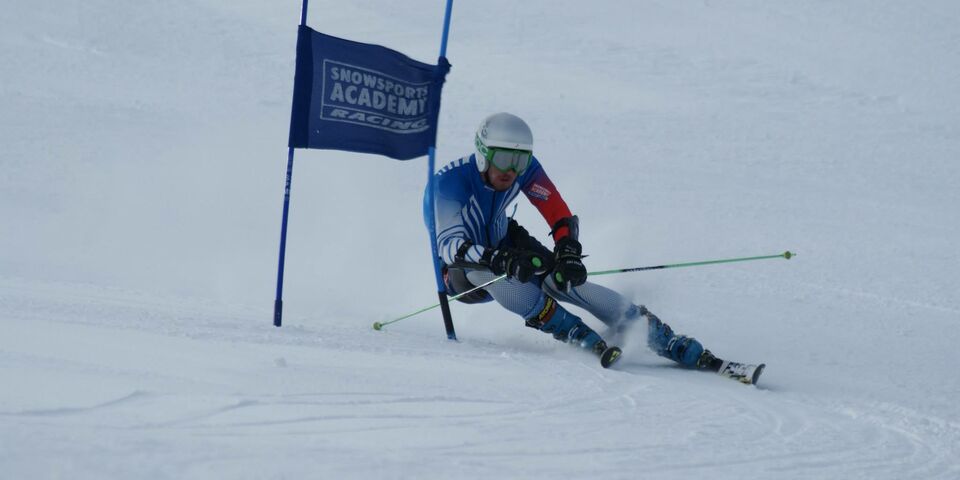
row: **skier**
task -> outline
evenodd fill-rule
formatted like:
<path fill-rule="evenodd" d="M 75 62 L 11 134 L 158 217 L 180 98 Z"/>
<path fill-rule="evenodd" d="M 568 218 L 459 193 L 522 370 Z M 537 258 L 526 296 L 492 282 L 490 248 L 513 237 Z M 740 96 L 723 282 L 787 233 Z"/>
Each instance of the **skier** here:
<path fill-rule="evenodd" d="M 460 298 L 463 303 L 480 303 L 495 300 L 506 309 L 521 316 L 527 326 L 552 335 L 558 340 L 575 344 L 602 357 L 604 367 L 616 360 L 620 352 L 616 347 L 609 348 L 601 336 L 558 302 L 568 303 L 586 309 L 617 335 L 643 319 L 647 320 L 648 344 L 657 354 L 687 367 L 721 372 L 741 365 L 717 359 L 694 338 L 675 334 L 670 327 L 642 305 L 634 304 L 613 290 L 587 281 L 587 271 L 582 261 L 582 246 L 578 240 L 579 220 L 571 211 L 533 153 L 533 136 L 530 128 L 521 118 L 508 113 L 498 113 L 485 118 L 476 131 L 474 153 L 454 161 L 436 172 L 436 225 L 438 252 L 444 265 L 443 276 L 448 295 L 462 293 L 504 274 L 509 277 Z M 522 191 L 550 226 L 555 245 L 552 251 L 544 246 L 505 212 Z M 744 383 L 753 383 L 754 371 L 742 368 L 737 374 Z"/>

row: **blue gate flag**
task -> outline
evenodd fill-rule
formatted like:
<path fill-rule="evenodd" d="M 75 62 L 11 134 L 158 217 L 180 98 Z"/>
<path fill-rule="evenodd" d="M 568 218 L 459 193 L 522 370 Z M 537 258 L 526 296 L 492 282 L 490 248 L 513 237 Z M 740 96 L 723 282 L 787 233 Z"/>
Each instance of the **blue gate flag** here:
<path fill-rule="evenodd" d="M 295 80 L 289 142 L 289 147 L 342 150 L 383 155 L 400 160 L 407 160 L 427 154 L 430 147 L 435 146 L 442 85 L 450 68 L 449 62 L 441 55 L 437 65 L 422 63 L 383 46 L 361 43 L 326 35 L 301 24 L 298 33 Z"/>

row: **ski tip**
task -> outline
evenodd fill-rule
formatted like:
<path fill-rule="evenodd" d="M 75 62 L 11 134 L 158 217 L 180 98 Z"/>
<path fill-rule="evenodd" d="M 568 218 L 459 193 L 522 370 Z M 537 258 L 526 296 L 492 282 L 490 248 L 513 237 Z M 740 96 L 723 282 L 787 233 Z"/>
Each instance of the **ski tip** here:
<path fill-rule="evenodd" d="M 619 347 L 613 346 L 614 347 L 609 347 L 603 351 L 600 357 L 601 363 L 602 368 L 608 368 L 616 362 L 621 357 L 622 351 Z"/>
<path fill-rule="evenodd" d="M 762 373 L 765 368 L 765 364 L 761 363 L 761 364 L 757 366 L 757 367 L 753 373 L 751 380 L 751 385 L 756 385 Z"/>

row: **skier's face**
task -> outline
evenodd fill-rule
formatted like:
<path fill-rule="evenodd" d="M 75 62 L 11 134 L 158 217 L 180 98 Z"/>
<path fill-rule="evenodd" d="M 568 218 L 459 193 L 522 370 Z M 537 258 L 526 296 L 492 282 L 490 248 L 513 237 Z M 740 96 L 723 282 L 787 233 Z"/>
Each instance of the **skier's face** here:
<path fill-rule="evenodd" d="M 493 166 L 490 166 L 485 173 L 488 184 L 497 191 L 504 191 L 508 189 L 512 186 L 518 175 L 515 170 L 502 171 Z"/>

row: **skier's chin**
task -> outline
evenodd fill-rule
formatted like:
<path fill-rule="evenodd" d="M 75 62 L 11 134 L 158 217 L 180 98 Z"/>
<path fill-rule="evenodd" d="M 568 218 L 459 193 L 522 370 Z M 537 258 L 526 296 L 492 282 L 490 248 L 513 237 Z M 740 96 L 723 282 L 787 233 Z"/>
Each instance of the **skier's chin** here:
<path fill-rule="evenodd" d="M 493 174 L 488 174 L 488 182 L 496 191 L 504 191 L 510 188 L 516 179 L 515 175 L 508 173 L 495 173 Z"/>

